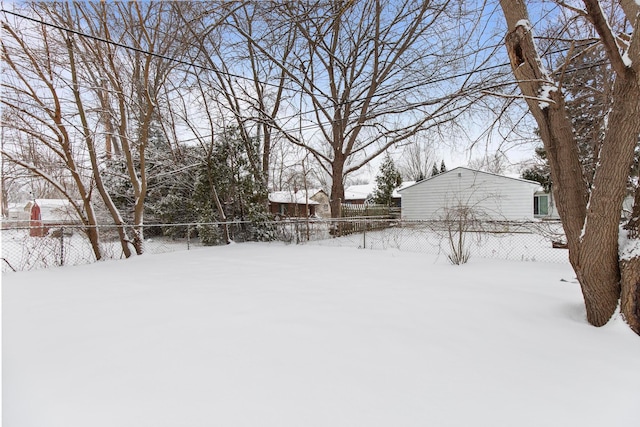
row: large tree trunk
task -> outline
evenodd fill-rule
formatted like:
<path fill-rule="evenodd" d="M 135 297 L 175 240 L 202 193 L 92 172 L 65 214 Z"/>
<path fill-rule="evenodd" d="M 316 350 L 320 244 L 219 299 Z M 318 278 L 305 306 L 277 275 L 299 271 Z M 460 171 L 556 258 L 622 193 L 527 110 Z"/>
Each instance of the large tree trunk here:
<path fill-rule="evenodd" d="M 332 163 L 332 176 L 333 180 L 332 183 L 330 199 L 331 217 L 334 218 L 339 218 L 341 215 L 341 209 L 344 198 L 344 183 L 342 179 L 344 167 L 344 156 L 340 156 L 337 152 Z"/>
<path fill-rule="evenodd" d="M 72 39 L 67 39 L 67 47 L 69 55 L 71 74 L 72 76 L 74 97 L 80 120 L 82 124 L 82 132 L 88 151 L 89 158 L 91 165 L 91 172 L 97 189 L 105 205 L 109 211 L 116 225 L 123 253 L 127 259 L 132 255 L 128 245 L 128 240 L 121 215 L 113 202 L 104 185 L 98 161 L 98 156 L 93 137 L 93 132 L 90 130 L 83 101 L 80 92 L 78 83 L 75 56 L 75 49 Z M 90 224 L 87 233 L 94 249 L 94 253 L 99 254 L 98 236 L 97 221 L 95 219 Z M 85 202 L 85 211 L 91 212 L 90 218 L 95 218 L 90 201 Z M 101 258 L 101 256 L 96 255 L 97 260 Z"/>
<path fill-rule="evenodd" d="M 547 90 L 549 101 L 543 101 L 539 97 L 544 87 L 555 88 L 555 84 L 542 66 L 529 25 L 526 7 L 520 2 L 502 1 L 510 31 L 506 37 L 506 45 L 514 75 L 526 100 L 527 104 L 539 127 L 540 135 L 543 141 L 551 169 L 552 182 L 563 184 L 553 186 L 554 196 L 559 214 L 566 234 L 570 252 L 570 260 L 575 269 L 578 265 L 578 244 L 584 221 L 588 199 L 587 186 L 583 178 L 577 145 L 574 141 L 574 136 L 571 122 L 566 112 L 564 98 L 559 90 Z"/>
<path fill-rule="evenodd" d="M 600 154 L 584 228 L 584 235 L 581 242 L 580 263 L 578 278 L 582 284 L 589 321 L 596 326 L 604 325 L 615 311 L 620 295 L 620 270 L 618 248 L 620 218 L 627 181 L 633 160 L 634 151 L 640 126 L 640 89 L 634 76 L 617 76 L 613 96 L 616 101 L 609 116 L 610 123 L 617 123 L 608 129 Z"/>
<path fill-rule="evenodd" d="M 625 320 L 634 332 L 640 335 L 640 254 L 633 251 L 633 243 L 630 248 L 625 247 L 619 248 L 621 257 L 620 263 L 621 277 L 621 290 L 620 307 L 622 315 Z M 640 186 L 637 186 L 635 192 L 633 212 L 630 219 L 621 232 L 627 232 L 626 238 L 637 243 L 640 236 Z"/>
<path fill-rule="evenodd" d="M 620 264 L 621 272 L 621 312 L 625 320 L 631 328 L 636 334 L 640 335 L 640 257 L 637 256 L 627 260 L 623 259 Z"/>
<path fill-rule="evenodd" d="M 619 251 L 621 258 L 620 264 L 621 274 L 621 312 L 624 318 L 634 332 L 640 335 L 640 253 L 633 248 L 640 248 L 637 241 L 640 237 L 640 186 L 636 186 L 634 198 L 634 203 L 631 217 L 621 232 L 627 232 L 626 236 L 628 247 L 622 246 Z"/>
<path fill-rule="evenodd" d="M 612 106 L 608 122 L 614 124 L 607 129 L 603 145 L 600 151 L 592 189 L 589 194 L 582 174 L 576 141 L 560 87 L 545 70 L 536 48 L 526 7 L 522 1 L 500 0 L 509 29 L 506 44 L 515 77 L 539 128 L 548 156 L 558 209 L 567 238 L 570 261 L 577 275 L 584 297 L 588 321 L 597 327 L 606 324 L 616 310 L 621 293 L 621 268 L 618 251 L 619 223 L 622 204 L 640 128 L 640 91 L 636 71 L 624 63 L 597 2 L 585 1 L 590 20 L 601 37 L 616 74 Z M 637 287 L 640 263 L 632 260 L 623 265 L 625 279 L 630 283 L 625 290 L 625 298 L 633 302 L 626 304 L 631 312 L 637 309 Z"/>

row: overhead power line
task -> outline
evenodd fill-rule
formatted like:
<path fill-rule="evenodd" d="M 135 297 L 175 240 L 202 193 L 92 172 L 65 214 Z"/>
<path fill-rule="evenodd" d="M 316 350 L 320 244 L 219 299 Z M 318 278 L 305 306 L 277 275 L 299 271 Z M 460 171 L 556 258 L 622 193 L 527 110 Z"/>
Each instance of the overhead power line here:
<path fill-rule="evenodd" d="M 125 49 L 152 56 L 165 60 L 196 68 L 221 74 L 235 78 L 254 81 L 254 79 L 237 74 L 215 69 L 187 61 L 153 52 L 100 37 L 89 34 L 73 29 L 41 20 L 4 9 L 0 9 L 0 12 L 6 13 L 27 20 L 46 26 L 70 33 L 78 36 L 87 38 Z M 279 87 L 278 85 L 271 83 L 259 81 L 259 83 L 270 86 Z"/>
<path fill-rule="evenodd" d="M 237 74 L 209 67 L 173 57 L 161 54 L 104 38 L 35 18 L 12 11 L 4 9 L 0 9 L 1 12 L 49 27 L 72 34 L 125 49 L 159 58 L 164 60 L 230 77 L 277 88 L 280 88 L 280 85 L 263 81 Z M 509 66 L 509 63 L 502 63 L 442 77 L 430 80 L 426 82 L 418 82 L 414 85 L 403 87 L 401 91 L 408 91 L 428 85 L 440 83 L 455 79 L 461 78 Z M 289 116 L 279 117 L 286 120 L 304 116 L 321 111 L 318 107 L 305 111 L 301 111 Z M 601 62 L 564 71 L 566 74 L 603 65 Z M 377 93 L 375 97 L 382 97 L 396 94 L 400 91 L 396 88 L 387 91 Z M 337 103 L 336 105 L 342 105 L 364 100 L 364 98 L 356 98 Z M 556 54 L 570 50 L 566 48 L 547 52 L 549 54 Z M 597 41 L 590 41 L 578 47 L 588 46 L 598 42 Z M 318 126 L 318 124 L 310 124 L 303 127 L 312 128 Z M 482 49 L 494 49 L 500 45 L 493 45 Z"/>

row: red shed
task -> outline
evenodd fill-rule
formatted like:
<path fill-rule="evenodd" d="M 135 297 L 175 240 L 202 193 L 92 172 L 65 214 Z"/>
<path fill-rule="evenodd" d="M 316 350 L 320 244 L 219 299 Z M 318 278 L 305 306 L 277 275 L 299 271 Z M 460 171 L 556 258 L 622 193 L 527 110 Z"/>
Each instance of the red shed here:
<path fill-rule="evenodd" d="M 49 228 L 80 224 L 81 222 L 71 203 L 65 199 L 37 199 L 29 201 L 25 207 L 25 211 L 30 212 L 30 236 L 35 237 L 42 237 L 48 235 Z"/>

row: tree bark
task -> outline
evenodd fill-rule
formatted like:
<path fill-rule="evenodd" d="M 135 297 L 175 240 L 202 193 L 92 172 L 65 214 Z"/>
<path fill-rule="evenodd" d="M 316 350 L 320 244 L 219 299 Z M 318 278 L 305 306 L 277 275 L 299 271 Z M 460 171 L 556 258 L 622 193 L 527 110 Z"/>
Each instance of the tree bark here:
<path fill-rule="evenodd" d="M 620 297 L 621 312 L 624 319 L 630 327 L 636 334 L 640 335 L 640 257 L 635 257 L 628 260 L 622 260 L 620 264 L 621 272 L 621 299 Z"/>
<path fill-rule="evenodd" d="M 620 218 L 626 190 L 626 186 L 640 129 L 640 91 L 635 76 L 631 75 L 627 77 L 617 75 L 613 96 L 616 101 L 609 116 L 609 122 L 617 124 L 608 128 L 601 151 L 592 189 L 587 217 L 585 221 L 584 234 L 581 244 L 579 280 L 583 285 L 583 289 L 589 322 L 597 326 L 604 325 L 615 311 L 620 295 L 620 265 L 618 247 Z M 627 268 L 637 264 L 631 263 Z M 636 273 L 626 272 L 632 276 Z"/>
<path fill-rule="evenodd" d="M 514 75 L 539 128 L 548 156 L 553 183 L 563 183 L 553 186 L 554 195 L 570 249 L 570 260 L 574 268 L 579 265 L 578 258 L 578 243 L 584 221 L 588 197 L 586 184 L 583 178 L 577 146 L 574 141 L 572 125 L 566 113 L 564 98 L 544 69 L 529 27 L 523 23 L 529 21 L 525 6 L 521 2 L 501 1 L 509 27 L 509 32 L 506 37 L 506 45 Z M 549 101 L 539 98 L 545 85 L 549 88 L 557 88 L 548 92 Z"/>
<path fill-rule="evenodd" d="M 626 254 L 622 253 L 622 258 L 620 263 L 621 275 L 621 299 L 620 303 L 622 316 L 634 332 L 640 335 L 640 257 L 637 256 L 627 259 Z M 630 218 L 624 228 L 621 232 L 627 232 L 627 239 L 638 240 L 640 237 L 640 186 L 636 186 L 635 190 L 633 210 Z"/>
<path fill-rule="evenodd" d="M 636 73 L 631 66 L 625 66 L 597 2 L 585 1 L 589 18 L 599 34 L 615 71 L 615 80 L 612 109 L 608 117 L 610 123 L 599 155 L 593 184 L 590 194 L 584 180 L 579 160 L 577 145 L 560 87 L 544 69 L 535 44 L 527 11 L 523 1 L 500 0 L 509 29 L 506 44 L 514 75 L 540 130 L 550 164 L 555 198 L 567 239 L 570 262 L 577 275 L 584 297 L 588 321 L 595 326 L 605 325 L 616 310 L 621 292 L 621 269 L 618 251 L 619 220 L 627 182 L 640 129 L 640 90 Z M 627 264 L 625 276 L 632 283 L 636 277 L 635 262 Z M 638 285 L 630 285 L 625 291 L 626 298 L 632 299 Z M 632 313 L 637 307 L 633 304 L 627 304 Z"/>
<path fill-rule="evenodd" d="M 333 171 L 332 175 L 333 177 L 331 189 L 330 200 L 331 218 L 339 218 L 341 215 L 341 206 L 344 200 L 344 184 L 342 179 L 336 179 L 343 176 L 344 158 L 337 153 L 332 163 Z"/>
<path fill-rule="evenodd" d="M 75 56 L 75 48 L 72 39 L 68 37 L 67 44 L 71 74 L 73 85 L 72 85 L 75 103 L 82 126 L 82 134 L 86 144 L 91 165 L 91 171 L 95 184 L 102 199 L 110 213 L 116 226 L 124 256 L 128 258 L 132 255 L 128 244 L 128 240 L 122 218 L 106 189 L 103 182 L 98 163 L 97 154 L 92 132 L 89 127 L 83 102 L 80 93 L 77 75 Z M 89 227 L 88 232 L 93 246 L 93 239 L 95 239 L 95 246 L 99 248 L 98 241 L 98 230 L 95 226 L 95 220 L 92 227 Z M 89 202 L 85 203 L 87 212 L 93 212 L 93 208 Z"/>

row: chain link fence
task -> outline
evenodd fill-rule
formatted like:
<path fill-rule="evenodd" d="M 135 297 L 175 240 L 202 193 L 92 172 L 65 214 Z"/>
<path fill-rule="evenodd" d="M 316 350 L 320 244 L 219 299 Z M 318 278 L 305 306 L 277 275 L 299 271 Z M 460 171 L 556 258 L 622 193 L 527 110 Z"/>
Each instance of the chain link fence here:
<path fill-rule="evenodd" d="M 563 229 L 559 222 L 475 222 L 462 226 L 454 221 L 383 221 L 385 227 L 375 227 L 376 222 L 370 223 L 364 229 L 329 239 L 320 239 L 309 243 L 332 246 L 344 246 L 378 250 L 393 249 L 403 251 L 427 253 L 442 256 L 455 263 L 456 254 L 461 255 L 467 254 L 469 259 L 475 257 L 520 261 L 563 263 L 568 262 L 568 256 Z"/>
<path fill-rule="evenodd" d="M 394 219 L 365 217 L 334 220 L 294 219 L 257 224 L 241 221 L 217 223 L 169 224 L 152 224 L 143 226 L 143 252 L 154 254 L 185 250 L 195 250 L 208 246 L 226 244 L 227 238 L 237 243 L 252 241 L 278 241 L 294 244 L 306 244 L 350 247 L 377 250 L 392 249 L 441 255 L 454 262 L 456 252 L 471 257 L 492 258 L 509 260 L 563 263 L 568 261 L 567 250 L 563 249 L 564 235 L 560 223 L 543 221 L 527 222 L 474 222 L 463 224 L 453 221 L 403 221 Z M 1 260 L 3 272 L 32 270 L 60 266 L 87 264 L 96 261 L 96 256 L 87 236 L 87 227 L 70 224 L 35 228 L 14 223 L 2 223 Z M 97 226 L 101 259 L 120 259 L 125 257 L 116 226 Z M 133 227 L 126 226 L 127 235 L 133 235 Z"/>

